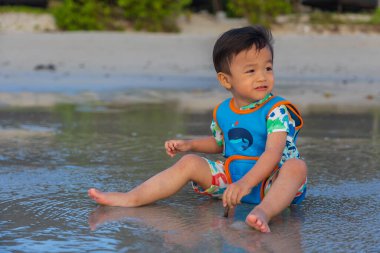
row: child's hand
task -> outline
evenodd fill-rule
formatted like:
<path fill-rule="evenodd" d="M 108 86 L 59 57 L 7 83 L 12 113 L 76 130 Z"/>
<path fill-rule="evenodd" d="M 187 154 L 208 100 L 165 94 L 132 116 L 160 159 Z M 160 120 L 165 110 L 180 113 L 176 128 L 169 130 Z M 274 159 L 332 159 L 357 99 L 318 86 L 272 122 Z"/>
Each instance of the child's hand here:
<path fill-rule="evenodd" d="M 227 186 L 226 190 L 224 192 L 222 200 L 223 200 L 223 205 L 224 207 L 228 206 L 232 208 L 236 205 L 241 203 L 241 199 L 246 195 L 250 193 L 251 189 L 248 184 L 241 180 Z"/>
<path fill-rule="evenodd" d="M 178 152 L 185 152 L 190 151 L 191 147 L 191 145 L 190 141 L 182 140 L 170 140 L 165 142 L 165 146 L 166 152 L 170 157 L 174 157 Z"/>

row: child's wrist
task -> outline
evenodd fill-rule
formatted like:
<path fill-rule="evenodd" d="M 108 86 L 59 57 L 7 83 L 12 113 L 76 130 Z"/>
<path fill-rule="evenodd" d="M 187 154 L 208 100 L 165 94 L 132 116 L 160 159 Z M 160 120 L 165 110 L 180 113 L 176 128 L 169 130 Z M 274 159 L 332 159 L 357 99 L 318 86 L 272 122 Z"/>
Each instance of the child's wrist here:
<path fill-rule="evenodd" d="M 186 143 L 187 141 L 188 150 L 186 151 L 192 151 L 193 149 L 194 144 L 193 146 L 193 140 L 187 140 Z"/>
<path fill-rule="evenodd" d="M 252 180 L 250 180 L 245 177 L 241 178 L 239 181 L 242 185 L 246 187 L 251 188 L 255 187 L 257 185 L 252 185 L 254 184 L 250 181 Z"/>

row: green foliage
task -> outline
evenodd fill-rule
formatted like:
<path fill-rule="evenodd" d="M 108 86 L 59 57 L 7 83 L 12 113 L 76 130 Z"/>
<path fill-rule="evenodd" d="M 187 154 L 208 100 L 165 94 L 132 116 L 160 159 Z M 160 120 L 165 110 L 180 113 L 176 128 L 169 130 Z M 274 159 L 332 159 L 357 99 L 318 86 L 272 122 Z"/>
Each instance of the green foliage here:
<path fill-rule="evenodd" d="M 26 13 L 35 14 L 39 14 L 50 13 L 46 10 L 41 8 L 36 8 L 24 6 L 1 6 L 0 9 L 0 13 L 7 13 L 11 12 L 16 13 Z"/>
<path fill-rule="evenodd" d="M 135 29 L 140 30 L 144 29 L 144 30 L 156 32 L 160 31 L 175 32 L 179 30 L 176 23 L 178 16 L 185 6 L 192 2 L 189 0 L 153 0 L 117 0 L 118 5 L 123 8 L 126 19 L 130 21 L 134 25 Z"/>
<path fill-rule="evenodd" d="M 259 23 L 268 26 L 275 21 L 276 17 L 281 14 L 286 14 L 290 13 L 292 9 L 291 5 L 288 1 L 280 0 L 231 0 L 227 5 L 228 10 L 235 14 L 237 16 L 243 16 L 247 18 L 251 23 Z"/>
<path fill-rule="evenodd" d="M 110 15 L 110 7 L 106 5 L 103 1 L 95 0 L 64 0 L 62 4 L 53 10 L 53 14 L 55 17 L 56 23 L 59 28 L 65 30 L 73 31 L 78 30 L 105 30 L 107 22 Z"/>
<path fill-rule="evenodd" d="M 371 23 L 375 25 L 380 25 L 380 8 L 377 8 L 373 15 L 372 14 Z"/>

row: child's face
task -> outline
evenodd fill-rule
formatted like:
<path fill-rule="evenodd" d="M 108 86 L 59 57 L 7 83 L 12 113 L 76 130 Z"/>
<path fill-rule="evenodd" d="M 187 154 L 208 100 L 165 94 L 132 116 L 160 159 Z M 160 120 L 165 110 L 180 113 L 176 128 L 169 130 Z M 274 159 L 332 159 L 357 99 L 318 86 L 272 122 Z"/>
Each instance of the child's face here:
<path fill-rule="evenodd" d="M 225 74 L 225 79 L 228 83 L 221 85 L 230 90 L 234 98 L 235 104 L 238 108 L 248 105 L 263 98 L 272 91 L 274 84 L 273 64 L 271 51 L 267 46 L 259 51 L 258 52 L 254 46 L 250 49 L 239 53 L 234 57 L 230 63 L 230 74 Z"/>

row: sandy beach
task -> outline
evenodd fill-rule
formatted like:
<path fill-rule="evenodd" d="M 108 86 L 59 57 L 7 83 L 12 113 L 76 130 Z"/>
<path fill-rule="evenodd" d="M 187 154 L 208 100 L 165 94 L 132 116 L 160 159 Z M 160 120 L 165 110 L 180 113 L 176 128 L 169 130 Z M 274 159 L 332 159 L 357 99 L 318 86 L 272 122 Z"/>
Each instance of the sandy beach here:
<path fill-rule="evenodd" d="M 159 34 L 128 32 L 59 32 L 53 27 L 50 32 L 35 31 L 35 25 L 45 31 L 44 21 L 27 22 L 25 15 L 19 18 L 28 27 L 21 27 L 8 20 L 9 30 L 3 30 L 5 22 L 0 13 L 0 198 L 1 252 L 258 252 L 279 252 L 283 253 L 306 252 L 379 252 L 378 238 L 380 195 L 380 34 L 361 33 L 327 34 L 309 33 L 307 29 L 295 30 L 274 30 L 274 54 L 276 81 L 275 93 L 290 100 L 300 108 L 305 124 L 297 142 L 302 158 L 308 165 L 308 181 L 307 196 L 302 205 L 293 206 L 271 220 L 271 233 L 264 234 L 249 228 L 244 219 L 252 209 L 253 205 L 241 204 L 230 210 L 228 219 L 223 216 L 224 210 L 221 202 L 194 193 L 190 183 L 172 197 L 144 207 L 130 208 L 99 206 L 88 197 L 87 190 L 92 187 L 111 192 L 126 192 L 150 177 L 171 166 L 181 155 L 171 158 L 165 153 L 164 142 L 170 138 L 191 139 L 210 134 L 209 127 L 212 116 L 211 109 L 231 94 L 218 86 L 211 58 L 214 41 L 226 29 L 245 25 L 241 20 L 219 20 L 196 18 L 182 24 L 182 34 Z M 225 160 L 221 155 L 205 154 L 211 160 Z"/>
<path fill-rule="evenodd" d="M 108 102 L 124 103 L 165 99 L 178 99 L 183 108 L 209 109 L 228 94 L 219 87 L 216 81 L 211 57 L 213 45 L 218 36 L 227 29 L 244 25 L 244 22 L 203 22 L 195 20 L 191 23 L 186 23 L 181 34 L 159 34 L 128 32 L 76 32 L 72 33 L 56 32 L 45 33 L 25 32 L 4 32 L 0 34 L 0 104 L 7 106 L 43 106 L 66 101 L 84 101 L 102 99 L 107 92 Z M 278 94 L 285 96 L 307 111 L 311 111 L 319 107 L 330 108 L 344 112 L 352 109 L 361 110 L 380 106 L 380 35 L 360 33 L 356 34 L 314 34 L 284 33 L 274 31 L 275 69 Z M 139 90 L 140 98 L 135 94 L 131 95 L 131 90 Z"/>

